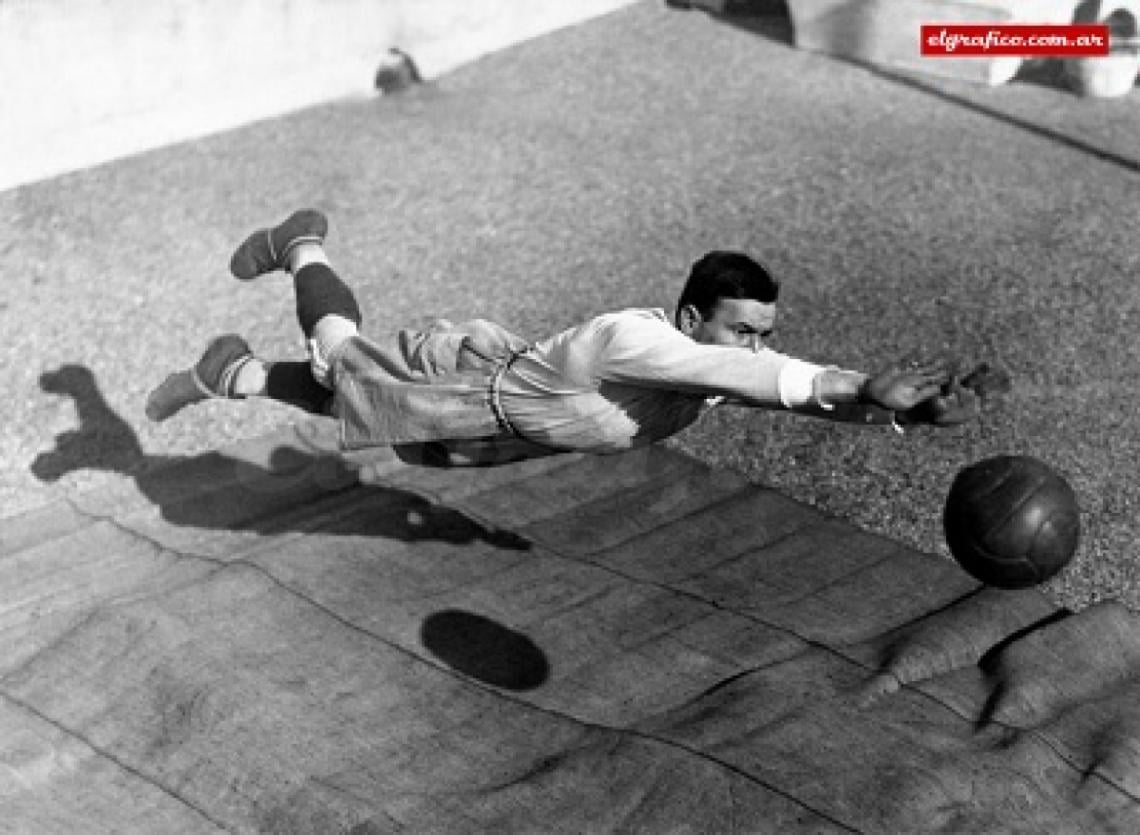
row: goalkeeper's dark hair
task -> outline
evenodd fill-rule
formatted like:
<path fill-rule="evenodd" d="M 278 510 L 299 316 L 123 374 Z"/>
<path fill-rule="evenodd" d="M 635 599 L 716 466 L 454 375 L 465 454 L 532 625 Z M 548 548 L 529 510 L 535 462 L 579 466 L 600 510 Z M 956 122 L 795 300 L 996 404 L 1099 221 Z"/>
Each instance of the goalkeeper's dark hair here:
<path fill-rule="evenodd" d="M 677 303 L 677 316 L 686 306 L 693 305 L 704 319 L 712 316 L 720 298 L 750 299 L 765 303 L 773 303 L 778 299 L 779 284 L 762 265 L 748 255 L 733 251 L 710 251 L 694 263 Z"/>

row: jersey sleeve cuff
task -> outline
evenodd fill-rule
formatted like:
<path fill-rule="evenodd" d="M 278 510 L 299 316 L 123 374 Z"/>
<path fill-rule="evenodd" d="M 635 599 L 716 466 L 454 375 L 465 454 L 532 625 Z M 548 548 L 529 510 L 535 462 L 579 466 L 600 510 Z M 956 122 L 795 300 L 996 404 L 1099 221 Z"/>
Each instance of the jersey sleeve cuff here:
<path fill-rule="evenodd" d="M 790 357 L 780 370 L 777 382 L 779 397 L 784 406 L 790 409 L 812 405 L 832 408 L 815 397 L 815 378 L 827 369 L 822 366 Z"/>

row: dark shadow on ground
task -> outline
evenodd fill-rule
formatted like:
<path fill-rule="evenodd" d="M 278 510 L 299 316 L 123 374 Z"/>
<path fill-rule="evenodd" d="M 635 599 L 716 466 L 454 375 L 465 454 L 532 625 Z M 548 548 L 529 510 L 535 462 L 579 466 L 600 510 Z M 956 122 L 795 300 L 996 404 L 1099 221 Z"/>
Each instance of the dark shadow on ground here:
<path fill-rule="evenodd" d="M 428 616 L 421 626 L 420 638 L 423 646 L 450 668 L 486 684 L 514 691 L 532 690 L 542 685 L 549 678 L 550 666 L 545 654 L 530 638 L 483 616 L 461 610 L 447 609 Z"/>
<path fill-rule="evenodd" d="M 206 529 L 250 530 L 264 534 L 313 528 L 303 521 L 313 504 L 342 496 L 356 504 L 366 494 L 370 512 L 349 514 L 320 531 L 342 535 L 368 535 L 411 542 L 430 541 L 463 544 L 479 541 L 501 548 L 527 551 L 532 543 L 511 531 L 488 528 L 456 510 L 433 503 L 411 491 L 358 483 L 350 467 L 341 458 L 284 447 L 272 451 L 267 469 L 215 452 L 192 456 L 168 456 L 147 454 L 130 425 L 108 405 L 91 370 L 75 363 L 41 374 L 40 384 L 43 391 L 74 399 L 80 427 L 57 435 L 53 449 L 40 453 L 29 467 L 37 479 L 51 483 L 78 469 L 110 471 L 133 477 L 140 491 L 161 510 L 162 517 L 173 524 Z M 180 472 L 218 478 L 218 488 L 189 491 L 172 469 L 175 464 Z M 290 528 L 289 518 L 297 518 L 295 527 Z"/>

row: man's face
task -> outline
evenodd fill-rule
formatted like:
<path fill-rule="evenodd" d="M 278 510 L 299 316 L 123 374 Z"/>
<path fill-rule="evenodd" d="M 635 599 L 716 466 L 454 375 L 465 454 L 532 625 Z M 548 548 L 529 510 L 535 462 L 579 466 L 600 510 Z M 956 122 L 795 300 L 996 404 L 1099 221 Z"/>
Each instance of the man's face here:
<path fill-rule="evenodd" d="M 695 307 L 689 306 L 682 310 L 679 318 L 681 331 L 699 343 L 745 348 L 755 351 L 762 349 L 765 340 L 772 332 L 776 318 L 776 302 L 766 303 L 751 299 L 721 298 L 708 318 L 703 317 Z"/>

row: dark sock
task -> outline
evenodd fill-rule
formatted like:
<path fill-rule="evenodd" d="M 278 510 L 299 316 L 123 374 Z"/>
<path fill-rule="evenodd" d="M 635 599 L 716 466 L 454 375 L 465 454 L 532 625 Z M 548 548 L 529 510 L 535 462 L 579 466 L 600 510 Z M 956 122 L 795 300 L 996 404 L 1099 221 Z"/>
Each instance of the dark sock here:
<path fill-rule="evenodd" d="M 268 367 L 266 382 L 266 395 L 274 400 L 294 406 L 315 414 L 327 414 L 328 402 L 332 396 L 332 392 L 317 382 L 313 376 L 309 362 L 290 361 L 292 362 L 275 362 Z"/>
<path fill-rule="evenodd" d="M 352 321 L 359 327 L 362 320 L 360 309 L 351 290 L 327 264 L 313 263 L 302 267 L 294 276 L 297 316 L 302 330 L 306 338 L 311 338 L 313 327 L 323 317 L 331 314 L 341 316 Z"/>

